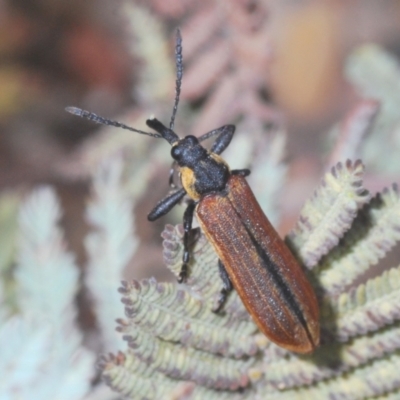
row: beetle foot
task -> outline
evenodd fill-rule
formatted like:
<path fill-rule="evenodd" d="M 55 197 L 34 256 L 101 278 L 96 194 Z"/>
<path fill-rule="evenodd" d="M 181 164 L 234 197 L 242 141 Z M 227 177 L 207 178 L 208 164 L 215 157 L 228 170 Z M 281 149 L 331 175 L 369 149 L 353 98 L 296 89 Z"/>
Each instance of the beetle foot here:
<path fill-rule="evenodd" d="M 220 313 L 224 306 L 226 302 L 228 293 L 230 292 L 225 289 L 222 289 L 219 295 L 216 306 L 212 310 L 212 312 L 216 314 Z"/>
<path fill-rule="evenodd" d="M 186 264 L 183 264 L 181 268 L 181 270 L 179 274 L 177 279 L 178 281 L 178 283 L 184 283 L 186 281 L 187 277 L 188 268 Z"/>

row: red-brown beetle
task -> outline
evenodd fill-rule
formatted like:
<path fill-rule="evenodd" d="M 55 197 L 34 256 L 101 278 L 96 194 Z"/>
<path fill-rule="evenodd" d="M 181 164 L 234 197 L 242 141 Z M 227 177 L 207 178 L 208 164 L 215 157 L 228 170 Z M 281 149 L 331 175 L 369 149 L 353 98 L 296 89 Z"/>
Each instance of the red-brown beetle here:
<path fill-rule="evenodd" d="M 173 130 L 174 122 L 179 100 L 182 77 L 182 52 L 180 31 L 177 31 L 176 54 L 177 73 L 175 101 L 169 129 L 155 118 L 146 121 L 147 125 L 158 133 L 144 132 L 74 107 L 67 107 L 67 111 L 95 122 L 119 127 L 150 136 L 167 140 L 172 146 L 171 155 L 179 169 L 182 186 L 160 201 L 150 213 L 148 219 L 153 221 L 166 214 L 187 195 L 191 198 L 184 214 L 184 251 L 182 267 L 178 280 L 182 283 L 186 277 L 190 255 L 188 245 L 194 213 L 197 217 L 203 231 L 213 246 L 219 258 L 218 266 L 223 285 L 215 313 L 221 309 L 230 291 L 235 288 L 247 309 L 263 333 L 272 341 L 289 350 L 301 353 L 309 353 L 319 345 L 319 310 L 316 296 L 301 267 L 262 211 L 245 178 L 251 172 L 246 169 L 233 171 L 219 155 L 228 147 L 236 128 L 232 125 L 226 125 L 205 134 L 198 138 L 189 135 L 181 139 Z M 205 149 L 200 143 L 213 136 L 217 136 L 210 150 Z"/>

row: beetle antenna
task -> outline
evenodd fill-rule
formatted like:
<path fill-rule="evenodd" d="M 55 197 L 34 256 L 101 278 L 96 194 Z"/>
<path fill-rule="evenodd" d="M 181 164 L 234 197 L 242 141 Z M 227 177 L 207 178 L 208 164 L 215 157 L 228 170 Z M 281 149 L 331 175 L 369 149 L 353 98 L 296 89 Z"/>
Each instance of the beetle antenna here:
<path fill-rule="evenodd" d="M 182 46 L 182 39 L 180 30 L 178 27 L 176 34 L 175 54 L 176 66 L 176 84 L 175 88 L 176 92 L 173 110 L 170 123 L 170 128 L 172 131 L 174 127 L 175 117 L 177 112 L 179 101 L 181 89 L 183 70 Z"/>
<path fill-rule="evenodd" d="M 79 108 L 73 107 L 66 107 L 65 110 L 70 113 L 77 116 L 85 118 L 94 122 L 100 124 L 117 127 L 135 132 L 156 138 L 162 138 L 162 135 L 158 133 L 152 133 L 139 130 L 128 126 L 122 123 L 102 117 L 96 114 Z"/>

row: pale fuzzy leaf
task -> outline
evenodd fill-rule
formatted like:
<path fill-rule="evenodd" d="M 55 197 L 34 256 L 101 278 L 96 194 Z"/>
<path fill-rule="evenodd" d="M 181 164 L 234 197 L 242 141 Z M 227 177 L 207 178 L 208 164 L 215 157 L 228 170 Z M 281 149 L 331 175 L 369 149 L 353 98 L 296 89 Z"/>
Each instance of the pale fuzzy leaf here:
<path fill-rule="evenodd" d="M 87 396 L 85 396 L 83 400 L 121 400 L 121 397 L 114 391 L 103 382 L 104 383 L 97 384 L 91 391 Z"/>
<path fill-rule="evenodd" d="M 175 397 L 178 393 L 185 394 L 192 400 L 201 400 L 205 399 L 210 400 L 234 400 L 243 399 L 242 395 L 237 395 L 227 392 L 210 390 L 201 386 L 195 386 L 189 383 L 185 383 L 168 377 L 154 370 L 151 365 L 141 362 L 138 358 L 133 355 L 132 351 L 128 350 L 125 354 L 120 353 L 116 356 L 112 355 L 103 358 L 100 362 L 100 366 L 102 370 L 102 377 L 109 386 L 126 397 L 128 399 L 137 400 L 158 399 L 173 400 L 181 397 Z"/>
<path fill-rule="evenodd" d="M 345 72 L 347 77 L 362 93 L 366 97 L 377 99 L 382 101 L 382 113 L 378 121 L 379 130 L 388 126 L 381 126 L 384 121 L 389 125 L 399 120 L 400 116 L 398 105 L 400 101 L 400 69 L 398 60 L 392 55 L 379 46 L 372 44 L 366 44 L 356 49 L 350 56 L 347 61 Z"/>
<path fill-rule="evenodd" d="M 73 321 L 75 314 L 72 306 L 78 287 L 78 270 L 75 264 L 73 255 L 67 251 L 61 232 L 57 225 L 61 216 L 61 210 L 53 190 L 49 187 L 41 187 L 32 193 L 30 197 L 26 200 L 21 208 L 19 219 L 20 236 L 19 245 L 18 263 L 15 272 L 19 305 L 23 313 L 30 312 L 43 315 L 52 323 L 58 322 L 61 314 L 69 310 L 69 322 Z"/>
<path fill-rule="evenodd" d="M 225 38 L 215 38 L 201 53 L 197 55 L 196 63 L 191 64 L 186 73 L 182 93 L 184 98 L 192 101 L 198 98 L 212 88 L 217 87 L 216 82 L 220 83 L 226 75 L 226 72 L 230 62 L 231 58 L 230 48 L 226 44 Z M 215 57 L 217 53 L 219 57 Z"/>
<path fill-rule="evenodd" d="M 15 281 L 21 315 L 12 317 L 1 331 L 0 350 L 2 357 L 1 374 L 8 386 L 3 388 L 6 397 L 11 393 L 21 399 L 43 400 L 56 398 L 62 400 L 80 399 L 88 392 L 94 372 L 93 366 L 94 355 L 81 346 L 82 336 L 75 326 L 76 311 L 74 305 L 75 297 L 78 287 L 78 271 L 71 254 L 66 251 L 62 233 L 58 225 L 61 214 L 59 203 L 53 190 L 48 187 L 41 187 L 32 193 L 21 206 L 19 221 L 20 235 L 18 261 L 15 270 Z"/>
<path fill-rule="evenodd" d="M 3 343 L 9 346 L 12 337 L 18 339 L 14 347 L 15 351 L 10 362 L 5 368 L 6 372 L 2 372 L 2 380 L 8 383 L 7 387 L 3 388 L 5 393 L 10 393 L 23 399 L 38 400 L 48 400 L 56 398 L 62 400 L 80 400 L 90 389 L 92 380 L 94 376 L 94 369 L 95 355 L 82 348 L 77 347 L 82 337 L 75 332 L 70 332 L 67 337 L 60 338 L 59 327 L 52 326 L 46 322 L 35 319 L 24 327 L 22 334 L 17 330 L 21 327 L 16 326 Z M 68 343 L 67 349 L 62 348 L 62 343 Z M 26 324 L 26 320 L 22 320 L 22 324 Z M 5 352 L 0 348 L 1 354 Z M 75 345 L 70 346 L 70 342 Z M 9 372 L 13 376 L 8 376 Z"/>
<path fill-rule="evenodd" d="M 334 293 L 342 290 L 345 286 L 350 284 L 358 277 L 383 258 L 388 251 L 400 240 L 400 198 L 398 192 L 397 186 L 395 184 L 390 188 L 385 190 L 380 194 L 369 204 L 359 214 L 351 229 L 342 240 L 341 245 L 325 258 L 319 266 L 321 270 L 318 276 L 319 283 L 324 289 L 325 293 Z"/>
<path fill-rule="evenodd" d="M 37 322 L 17 316 L 14 316 L 2 324 L 0 328 L 0 370 L 2 374 L 2 378 L 0 381 L 0 399 L 11 395 L 12 393 L 27 394 L 26 390 L 30 391 L 41 378 L 41 370 L 48 360 L 49 354 L 51 347 L 51 336 L 52 332 L 49 325 L 40 326 Z"/>
<path fill-rule="evenodd" d="M 365 137 L 371 130 L 380 108 L 380 104 L 378 101 L 370 99 L 363 99 L 356 104 L 348 113 L 338 130 L 335 147 L 332 150 L 327 165 L 333 165 L 341 160 L 350 159 L 357 159 L 361 156 L 360 151 L 365 141 Z"/>
<path fill-rule="evenodd" d="M 7 304 L 6 300 L 6 296 L 4 284 L 0 279 L 0 328 L 4 322 L 9 318 L 12 312 L 12 311 L 11 307 Z"/>
<path fill-rule="evenodd" d="M 168 144 L 162 140 L 157 140 L 144 135 L 136 134 L 130 131 L 109 126 L 102 126 L 97 135 L 86 140 L 84 144 L 64 165 L 59 165 L 62 172 L 70 177 L 77 178 L 87 178 L 97 174 L 99 169 L 104 161 L 112 158 L 124 156 L 127 181 L 125 185 L 127 190 L 132 196 L 137 197 L 142 196 L 149 182 L 161 165 L 170 165 L 171 161 L 170 153 L 165 149 L 168 149 Z M 115 119 L 122 121 L 127 125 L 145 131 L 149 130 L 144 121 L 152 114 L 149 110 L 140 110 L 133 113 L 125 113 Z M 152 159 L 156 160 L 156 164 L 148 161 Z"/>
<path fill-rule="evenodd" d="M 250 167 L 252 163 L 254 157 L 255 145 L 254 141 L 248 139 L 252 133 L 249 131 L 250 127 L 246 123 L 242 123 L 236 127 L 235 134 L 234 138 L 225 151 L 224 149 L 223 156 L 224 160 L 227 162 L 231 169 L 241 169 Z M 254 172 L 252 167 L 252 173 Z"/>
<path fill-rule="evenodd" d="M 17 220 L 18 207 L 20 202 L 19 196 L 15 193 L 11 192 L 5 192 L 0 195 L 0 273 L 4 273 L 8 271 L 15 258 L 16 246 Z"/>
<path fill-rule="evenodd" d="M 206 302 L 196 298 L 187 292 L 170 283 L 157 283 L 154 279 L 124 283 L 120 291 L 123 295 L 122 301 L 126 306 L 124 311 L 129 320 L 118 327 L 128 341 L 130 336 L 137 336 L 138 325 L 150 335 L 156 336 L 166 341 L 182 343 L 186 346 L 190 346 L 213 353 L 239 358 L 245 355 L 255 355 L 259 350 L 256 339 L 252 336 L 256 329 L 253 323 L 235 320 L 213 313 Z"/>
<path fill-rule="evenodd" d="M 89 257 L 86 282 L 94 298 L 96 305 L 98 322 L 103 334 L 106 348 L 110 350 L 116 349 L 121 345 L 121 341 L 110 321 L 114 320 L 121 312 L 120 298 L 114 287 L 118 287 L 123 275 L 123 270 L 128 263 L 137 246 L 137 241 L 133 234 L 133 202 L 123 185 L 123 168 L 122 159 L 114 158 L 103 164 L 99 167 L 93 181 L 93 194 L 87 209 L 87 220 L 95 230 L 88 234 L 85 244 Z"/>
<path fill-rule="evenodd" d="M 48 186 L 41 186 L 35 190 L 25 202 L 21 208 L 19 218 L 19 223 L 23 234 L 29 242 L 29 244 L 36 245 L 40 245 L 49 241 L 60 238 L 61 232 L 55 228 L 55 226 L 61 217 L 61 210 L 53 189 Z"/>
<path fill-rule="evenodd" d="M 155 18 L 149 10 L 139 4 L 125 1 L 121 9 L 121 14 L 127 22 L 126 26 L 130 35 L 132 46 L 131 50 L 133 54 L 141 58 L 143 62 L 143 67 L 140 73 L 140 78 L 135 86 L 135 90 L 142 99 L 152 102 L 159 100 L 169 99 L 173 90 L 173 83 L 175 79 L 174 65 L 171 61 L 170 49 L 169 44 L 165 39 L 165 34 L 164 29 L 159 19 Z"/>
<path fill-rule="evenodd" d="M 315 266 L 323 255 L 327 254 L 332 248 L 338 244 L 339 240 L 350 227 L 356 215 L 358 209 L 370 199 L 368 192 L 363 188 L 361 179 L 364 168 L 360 160 L 353 163 L 349 160 L 345 164 L 339 163 L 326 174 L 320 186 L 315 192 L 313 197 L 307 201 L 302 210 L 298 222 L 293 230 L 288 236 L 287 241 L 291 248 L 298 256 L 305 266 L 311 268 Z"/>
<path fill-rule="evenodd" d="M 332 299 L 327 298 L 324 303 L 322 309 L 322 328 L 326 331 L 329 336 L 333 336 L 340 341 L 347 341 L 350 336 L 361 335 L 379 329 L 400 319 L 400 268 L 396 268 L 384 272 L 383 274 L 362 284 L 346 293 L 341 294 L 336 301 Z"/>
<path fill-rule="evenodd" d="M 355 338 L 353 341 L 341 344 L 336 342 L 332 343 L 328 343 L 315 351 L 310 358 L 305 359 L 301 357 L 294 356 L 285 358 L 280 358 L 275 361 L 268 364 L 268 371 L 265 378 L 267 382 L 277 389 L 281 388 L 284 382 L 285 388 L 308 385 L 318 381 L 339 375 L 351 369 L 359 367 L 366 364 L 371 361 L 383 357 L 400 349 L 400 327 L 398 323 L 395 325 L 391 325 L 386 329 L 377 331 L 370 335 L 366 335 Z"/>
<path fill-rule="evenodd" d="M 264 138 L 260 143 L 262 143 L 257 150 L 257 154 L 252 166 L 252 172 L 248 180 L 261 207 L 265 214 L 274 226 L 278 224 L 280 219 L 278 201 L 281 191 L 285 184 L 287 168 L 283 161 L 285 156 L 286 142 L 286 135 L 284 131 L 280 130 L 269 135 L 268 139 Z"/>
<path fill-rule="evenodd" d="M 380 112 L 374 125 L 374 129 L 363 144 L 362 153 L 362 159 L 370 168 L 392 174 L 397 177 L 400 165 L 398 155 L 400 148 L 400 111 L 398 105 L 400 101 L 400 71 L 399 60 L 380 46 L 372 44 L 366 44 L 356 49 L 349 57 L 346 63 L 345 72 L 347 78 L 358 90 L 362 96 L 378 100 L 381 104 Z"/>
<path fill-rule="evenodd" d="M 210 390 L 201 386 L 195 386 L 190 396 L 190 400 L 205 400 L 203 399 L 212 400 L 247 400 L 256 399 L 255 392 L 250 390 L 245 392 L 244 394 L 234 393 L 223 391 Z M 174 400 L 172 397 L 170 400 Z"/>
<path fill-rule="evenodd" d="M 125 338 L 135 355 L 142 361 L 150 365 L 156 370 L 163 373 L 167 376 L 176 379 L 193 381 L 203 386 L 216 389 L 233 390 L 248 386 L 249 380 L 247 373 L 250 366 L 254 363 L 255 359 L 248 360 L 244 359 L 234 360 L 227 357 L 223 357 L 195 349 L 189 346 L 183 345 L 170 340 L 170 341 L 161 340 L 153 336 L 152 330 L 144 330 L 137 326 L 135 331 Z M 142 321 L 145 327 L 146 322 Z"/>
<path fill-rule="evenodd" d="M 251 174 L 247 179 L 258 202 L 270 221 L 276 226 L 280 219 L 278 202 L 286 177 L 287 168 L 283 160 L 285 156 L 286 134 L 283 130 L 276 130 L 266 133 L 264 127 L 260 122 L 250 118 L 244 119 L 236 128 L 236 132 L 235 137 L 223 154 L 223 158 L 227 161 L 231 169 L 236 169 L 251 168 Z M 251 136 L 252 140 L 248 140 Z"/>
<path fill-rule="evenodd" d="M 394 390 L 394 391 L 388 394 L 385 394 L 381 396 L 378 396 L 374 397 L 374 400 L 398 400 L 400 397 L 400 390 Z"/>
<path fill-rule="evenodd" d="M 215 307 L 217 299 L 222 288 L 221 280 L 219 276 L 217 264 L 218 260 L 216 253 L 212 246 L 203 235 L 195 243 L 192 249 L 192 257 L 189 264 L 187 284 L 207 305 L 211 310 Z M 166 266 L 178 277 L 182 265 L 183 245 L 183 227 L 180 225 L 174 227 L 168 224 L 162 234 L 164 240 L 163 245 L 164 249 L 163 254 Z M 227 312 L 227 319 L 249 321 L 249 315 L 235 290 L 233 291 L 228 298 L 227 302 L 224 307 Z"/>
<path fill-rule="evenodd" d="M 389 291 L 382 282 L 374 285 L 368 284 L 368 291 L 376 296 L 372 302 L 377 311 L 365 308 L 360 318 L 369 318 L 375 325 L 368 325 L 374 332 L 368 336 L 362 336 L 342 345 L 336 341 L 330 342 L 335 333 L 345 332 L 352 323 L 349 319 L 343 323 L 347 317 L 352 318 L 351 311 L 337 316 L 322 309 L 323 327 L 323 345 L 314 355 L 300 357 L 278 349 L 271 345 L 265 350 L 263 364 L 267 378 L 254 383 L 252 388 L 247 388 L 238 397 L 242 399 L 287 398 L 323 398 L 335 396 L 338 387 L 339 397 L 352 399 L 354 395 L 352 384 L 347 385 L 348 375 L 355 385 L 364 381 L 364 375 L 361 379 L 357 374 L 360 370 L 365 371 L 365 379 L 369 380 L 370 385 L 360 384 L 358 388 L 363 398 L 373 393 L 382 394 L 384 386 L 395 388 L 397 384 L 390 375 L 385 375 L 377 386 L 368 391 L 371 386 L 371 377 L 392 365 L 396 366 L 396 360 L 387 361 L 388 354 L 399 351 L 399 329 L 395 326 L 390 326 L 384 331 L 375 330 L 393 322 L 393 316 L 388 308 L 396 310 L 400 299 L 389 295 L 390 300 L 386 301 L 385 296 Z M 186 310 L 184 305 L 189 294 L 184 292 L 174 294 L 174 286 L 147 282 L 135 283 L 145 289 L 139 296 L 128 289 L 130 295 L 125 298 L 128 316 L 133 323 L 121 322 L 120 331 L 127 334 L 126 338 L 141 359 L 159 366 L 159 371 L 184 379 L 198 377 L 201 382 L 190 395 L 190 399 L 198 398 L 195 392 L 204 390 L 201 385 L 213 384 L 217 387 L 216 382 L 210 377 L 203 381 L 206 376 L 184 363 L 185 357 L 181 353 L 180 345 L 175 343 L 181 339 L 173 335 L 181 329 L 178 324 L 187 325 L 189 330 L 196 324 L 196 318 L 201 320 L 202 310 L 199 300 L 212 304 L 221 287 L 216 266 L 216 256 L 210 244 L 201 235 L 194 243 L 188 283 L 196 288 L 194 292 L 197 306 L 190 307 Z M 358 172 L 352 177 L 350 172 L 339 171 L 337 178 L 329 177 L 334 182 L 329 182 L 335 189 L 329 198 L 338 197 L 341 202 L 341 207 L 346 211 L 347 202 L 339 197 L 343 195 L 340 189 L 342 184 L 357 200 L 349 196 L 356 204 L 347 222 L 350 227 L 360 203 L 367 201 L 369 196 L 359 196 L 358 189 L 365 195 L 365 190 L 360 188 Z M 182 263 L 182 227 L 175 227 L 168 226 L 163 233 L 164 241 L 164 257 L 168 266 L 177 275 Z M 168 342 L 159 341 L 145 337 L 136 324 L 140 325 L 149 335 L 155 334 Z M 202 341 L 211 337 L 213 330 L 211 326 L 202 340 L 200 335 L 191 345 L 196 346 Z M 385 191 L 382 197 L 396 203 L 397 194 L 392 191 Z M 166 353 L 175 355 L 179 360 L 172 359 L 159 349 L 165 344 L 169 349 Z M 170 312 L 162 307 L 175 310 L 170 314 L 171 320 L 170 324 L 164 314 Z M 221 326 L 230 327 L 232 322 L 229 318 L 228 303 L 226 324 Z M 229 386 L 230 380 L 229 375 L 222 375 L 224 384 Z M 360 319 L 353 323 L 357 330 L 364 322 Z M 380 248 L 383 255 L 388 249 L 386 241 Z M 193 352 L 192 358 L 196 358 L 197 351 L 189 347 L 188 352 Z M 368 368 L 369 364 L 378 365 L 372 373 Z M 400 282 L 391 272 L 392 281 Z M 186 319 L 192 312 L 193 320 Z M 232 293 L 230 300 L 235 299 L 236 294 Z M 396 219 L 392 217 L 392 222 L 396 227 Z M 292 390 L 281 390 L 293 386 Z M 210 391 L 208 399 L 214 395 Z M 331 302 L 329 308 L 335 308 Z M 203 365 L 200 361 L 195 366 Z M 209 371 L 214 370 L 210 364 Z M 357 166 L 349 165 L 356 170 Z M 376 326 L 377 319 L 381 324 Z M 251 376 L 250 369 L 246 373 Z"/>
<path fill-rule="evenodd" d="M 400 366 L 400 357 L 399 352 L 395 352 L 391 355 L 368 364 L 364 367 L 353 370 L 344 377 L 333 378 L 319 382 L 312 386 L 307 386 L 294 390 L 290 390 L 278 392 L 266 388 L 264 395 L 269 400 L 293 400 L 316 399 L 338 399 L 342 400 L 363 399 L 374 397 L 398 388 L 398 373 Z M 267 390 L 272 391 L 267 394 Z"/>
<path fill-rule="evenodd" d="M 179 382 L 167 377 L 163 374 L 155 371 L 153 367 L 146 364 L 139 359 L 129 350 L 125 354 L 119 353 L 115 356 L 111 354 L 108 356 L 103 356 L 100 361 L 99 366 L 102 372 L 102 378 L 107 385 L 127 398 L 136 400 L 153 399 L 162 398 L 173 390 Z"/>
<path fill-rule="evenodd" d="M 241 399 L 285 398 L 289 399 L 318 398 L 354 398 L 354 393 L 361 393 L 360 398 L 382 394 L 386 389 L 393 390 L 399 386 L 393 376 L 385 372 L 392 366 L 396 368 L 397 359 L 390 355 L 400 351 L 400 329 L 395 325 L 391 325 L 394 319 L 399 319 L 398 305 L 400 301 L 397 294 L 400 280 L 399 273 L 392 271 L 368 283 L 364 289 L 360 288 L 357 295 L 351 295 L 350 299 L 359 298 L 354 311 L 345 305 L 343 299 L 339 299 L 337 305 L 332 297 L 327 297 L 328 305 L 321 309 L 322 319 L 322 347 L 310 356 L 297 356 L 281 350 L 271 345 L 265 350 L 262 364 L 266 374 L 266 379 L 260 379 L 238 396 Z M 164 343 L 171 348 L 166 353 L 171 354 L 178 338 L 172 335 L 174 331 L 188 314 L 193 313 L 193 320 L 188 320 L 186 326 L 191 327 L 202 314 L 200 305 L 184 311 L 185 298 L 190 294 L 182 292 L 180 296 L 171 295 L 174 285 L 144 283 L 145 294 L 126 297 L 126 301 L 128 316 L 147 331 L 149 335 L 155 332 L 170 343 Z M 160 341 L 156 346 L 150 338 L 146 339 L 135 328 L 135 324 L 121 323 L 121 331 L 128 334 L 127 340 L 142 360 L 159 365 L 167 364 L 159 370 L 185 380 L 187 371 L 202 380 L 205 376 L 185 364 L 177 364 L 185 359 L 181 354 L 180 345 L 176 345 L 174 354 L 179 360 L 163 355 L 158 346 L 163 346 L 164 342 Z M 216 257 L 210 244 L 201 237 L 195 241 L 188 282 L 196 287 L 196 298 L 211 303 L 220 286 L 216 265 Z M 182 261 L 182 227 L 169 227 L 163 232 L 164 242 L 164 256 L 168 266 L 175 274 L 179 272 Z M 397 192 L 393 188 L 381 194 L 385 204 L 396 204 L 398 200 Z M 335 335 L 349 334 L 348 328 L 353 329 L 353 335 L 361 335 L 350 342 L 343 336 L 347 343 L 339 344 Z M 171 323 L 167 323 L 162 306 L 172 308 L 172 302 L 175 315 L 171 314 Z M 383 255 L 390 248 L 385 240 L 379 247 Z M 195 392 L 205 390 L 200 386 L 196 386 L 189 399 L 199 398 Z M 393 225 L 391 229 L 396 234 L 397 219 L 392 215 L 390 221 Z M 382 373 L 380 380 L 376 386 L 372 376 Z M 339 187 L 342 178 L 351 186 L 347 175 L 338 177 Z M 369 206 L 375 214 L 379 214 L 374 207 L 376 199 Z M 148 297 L 149 304 L 144 307 L 143 296 Z M 213 383 L 213 378 L 208 378 L 202 385 Z M 212 336 L 212 326 L 204 338 Z M 373 332 L 366 337 L 364 327 Z M 192 346 L 196 346 L 202 340 L 200 336 Z M 337 190 L 336 196 L 341 197 L 341 191 Z M 189 348 L 189 352 L 197 353 L 193 349 Z M 222 382 L 229 385 L 229 379 Z M 210 391 L 208 399 L 214 395 Z M 354 187 L 359 188 L 357 180 Z M 389 237 L 387 231 L 383 237 Z M 343 310 L 335 313 L 331 310 Z M 226 327 L 233 326 L 226 322 Z M 374 225 L 378 218 L 372 220 Z M 250 369 L 246 373 L 251 376 Z M 385 225 L 390 225 L 387 219 Z M 382 330 L 376 330 L 388 326 Z"/>

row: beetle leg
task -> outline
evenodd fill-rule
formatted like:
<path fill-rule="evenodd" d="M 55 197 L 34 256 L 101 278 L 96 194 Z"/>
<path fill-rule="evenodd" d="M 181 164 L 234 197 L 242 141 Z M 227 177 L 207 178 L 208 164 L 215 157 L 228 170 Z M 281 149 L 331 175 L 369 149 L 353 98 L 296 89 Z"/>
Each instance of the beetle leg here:
<path fill-rule="evenodd" d="M 248 169 L 238 169 L 234 170 L 231 170 L 231 174 L 233 175 L 237 175 L 245 177 L 249 175 L 250 175 L 251 171 Z"/>
<path fill-rule="evenodd" d="M 211 148 L 210 151 L 217 154 L 220 154 L 227 148 L 231 141 L 235 131 L 235 125 L 226 125 L 211 131 L 203 135 L 198 138 L 200 142 L 201 142 L 209 138 L 214 136 L 218 136 Z"/>
<path fill-rule="evenodd" d="M 189 245 L 190 233 L 192 229 L 192 224 L 194 212 L 196 204 L 194 201 L 190 201 L 185 211 L 183 218 L 184 235 L 183 240 L 184 249 L 181 270 L 178 277 L 178 282 L 181 283 L 185 281 L 187 277 L 188 268 L 188 264 L 190 259 Z"/>
<path fill-rule="evenodd" d="M 220 312 L 224 305 L 230 292 L 233 290 L 233 286 L 228 274 L 224 266 L 221 261 L 222 260 L 218 260 L 219 275 L 223 283 L 223 287 L 220 292 L 220 294 L 217 301 L 217 307 L 212 310 L 215 314 L 216 313 Z"/>
<path fill-rule="evenodd" d="M 153 209 L 148 215 L 148 221 L 154 221 L 167 213 L 185 196 L 186 192 L 183 188 L 176 191 L 162 199 Z"/>

